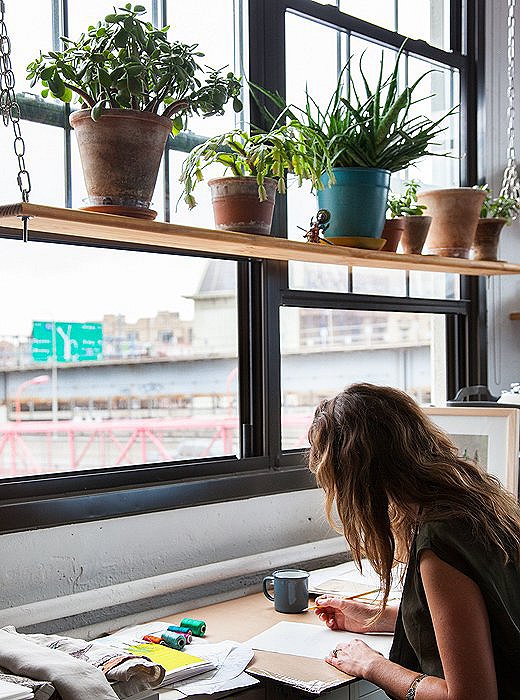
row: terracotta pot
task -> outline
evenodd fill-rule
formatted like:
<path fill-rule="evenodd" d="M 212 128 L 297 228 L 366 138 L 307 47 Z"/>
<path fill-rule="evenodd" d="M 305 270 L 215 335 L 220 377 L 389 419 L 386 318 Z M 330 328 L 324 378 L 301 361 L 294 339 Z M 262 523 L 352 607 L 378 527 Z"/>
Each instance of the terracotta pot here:
<path fill-rule="evenodd" d="M 471 251 L 471 257 L 475 260 L 482 260 L 493 261 L 497 260 L 498 245 L 501 231 L 503 227 L 508 221 L 504 218 L 480 218 L 478 222 L 477 229 L 473 245 Z"/>
<path fill-rule="evenodd" d="M 266 178 L 264 182 L 267 196 L 267 201 L 261 202 L 258 195 L 258 185 L 255 177 L 226 177 L 213 179 L 208 181 L 211 191 L 215 223 L 216 228 L 223 230 L 269 235 L 271 228 L 277 185 L 276 179 Z"/>
<path fill-rule="evenodd" d="M 471 188 L 455 188 L 428 191 L 419 193 L 417 199 L 418 203 L 427 206 L 425 214 L 430 215 L 432 220 L 425 245 L 429 253 L 443 256 L 461 258 L 468 258 L 470 249 L 474 239 L 477 225 L 482 204 L 486 195 L 484 191 Z"/>
<path fill-rule="evenodd" d="M 401 239 L 401 245 L 404 254 L 415 254 L 420 255 L 422 251 L 432 220 L 432 216 L 416 215 L 403 217 L 404 229 Z"/>
<path fill-rule="evenodd" d="M 386 218 L 383 230 L 380 237 L 386 240 L 385 244 L 382 249 L 384 251 L 396 252 L 399 243 L 405 226 L 404 220 L 401 216 L 397 218 L 387 219 Z"/>
<path fill-rule="evenodd" d="M 123 109 L 108 109 L 103 111 L 98 121 L 93 121 L 87 108 L 70 114 L 70 123 L 76 134 L 90 207 L 106 213 L 120 213 L 141 218 L 155 218 L 156 213 L 149 209 L 165 144 L 171 129 L 171 119 L 148 112 Z"/>

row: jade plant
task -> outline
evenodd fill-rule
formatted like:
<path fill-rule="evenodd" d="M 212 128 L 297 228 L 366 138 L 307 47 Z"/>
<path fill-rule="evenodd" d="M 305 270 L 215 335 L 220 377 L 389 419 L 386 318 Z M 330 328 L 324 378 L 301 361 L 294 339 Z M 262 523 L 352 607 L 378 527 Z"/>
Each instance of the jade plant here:
<path fill-rule="evenodd" d="M 486 192 L 486 197 L 482 205 L 480 214 L 480 218 L 504 218 L 509 226 L 510 225 L 520 209 L 520 201 L 501 194 L 497 197 L 493 197 L 491 190 L 487 184 L 476 187 Z"/>
<path fill-rule="evenodd" d="M 383 52 L 380 61 L 376 83 L 371 85 L 363 67 L 363 54 L 359 61 L 359 79 L 351 68 L 351 62 L 344 66 L 332 95 L 326 107 L 322 108 L 307 90 L 304 106 L 300 107 L 289 105 L 279 94 L 270 92 L 259 86 L 252 86 L 257 94 L 267 97 L 279 113 L 278 118 L 267 108 L 263 108 L 264 117 L 291 124 L 299 135 L 302 158 L 313 165 L 312 184 L 315 189 L 323 189 L 320 180 L 323 173 L 328 173 L 331 184 L 335 181 L 330 172 L 332 168 L 349 167 L 379 168 L 395 172 L 405 169 L 424 156 L 435 155 L 430 148 L 436 137 L 446 129 L 442 124 L 457 108 L 451 110 L 434 120 L 423 114 L 413 114 L 414 106 L 425 98 L 414 97 L 418 85 L 433 71 L 426 71 L 411 85 L 399 90 L 399 67 L 403 51 L 401 47 L 389 76 L 385 76 Z"/>
<path fill-rule="evenodd" d="M 147 111 L 172 118 L 174 134 L 186 127 L 186 118 L 193 114 L 210 116 L 223 113 L 225 104 L 231 99 L 235 112 L 242 109 L 240 98 L 241 82 L 233 73 L 201 66 L 200 61 L 204 56 L 196 44 L 186 44 L 179 41 L 169 41 L 167 34 L 169 27 L 158 29 L 142 18 L 146 11 L 145 7 L 128 3 L 88 28 L 77 40 L 61 36 L 62 49 L 43 53 L 28 65 L 27 77 L 33 87 L 38 81 L 43 85 L 42 97 L 50 96 L 69 103 L 75 95 L 81 107 L 91 109 L 92 119 L 98 119 L 103 109 L 117 108 Z"/>
<path fill-rule="evenodd" d="M 285 193 L 285 176 L 288 171 L 295 172 L 299 185 L 311 175 L 307 164 L 299 159 L 297 138 L 290 127 L 283 125 L 268 131 L 256 131 L 253 135 L 239 128 L 211 138 L 194 148 L 184 162 L 180 179 L 184 187 L 183 191 L 184 199 L 191 209 L 197 204 L 193 194 L 195 187 L 203 178 L 203 171 L 211 165 L 217 163 L 223 166 L 223 175 L 255 177 L 258 184 L 259 201 L 266 201 L 265 178 L 273 178 L 277 180 L 277 188 L 280 193 Z"/>
<path fill-rule="evenodd" d="M 420 185 L 414 179 L 406 183 L 406 188 L 403 194 L 399 195 L 391 193 L 388 199 L 388 208 L 391 218 L 397 218 L 405 216 L 422 216 L 427 207 L 424 205 L 417 204 L 417 192 Z"/>

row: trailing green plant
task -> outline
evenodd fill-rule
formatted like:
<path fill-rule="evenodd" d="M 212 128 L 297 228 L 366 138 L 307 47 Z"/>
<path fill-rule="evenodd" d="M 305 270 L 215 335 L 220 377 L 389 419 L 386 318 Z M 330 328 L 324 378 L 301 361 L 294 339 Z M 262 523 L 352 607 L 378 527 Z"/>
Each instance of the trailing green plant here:
<path fill-rule="evenodd" d="M 515 199 L 507 197 L 501 194 L 497 197 L 493 197 L 490 187 L 486 184 L 475 187 L 486 192 L 486 196 L 481 209 L 480 218 L 502 218 L 506 219 L 508 225 L 512 224 L 513 219 L 520 209 L 520 202 Z"/>
<path fill-rule="evenodd" d="M 441 127 L 442 122 L 454 112 L 455 107 L 435 121 L 424 115 L 412 115 L 413 107 L 426 98 L 414 98 L 414 93 L 420 83 L 431 71 L 427 71 L 412 84 L 400 91 L 398 87 L 398 71 L 403 48 L 398 54 L 392 71 L 388 77 L 384 78 L 384 53 L 381 54 L 377 83 L 372 87 L 363 69 L 363 54 L 359 61 L 359 73 L 361 85 L 356 84 L 350 62 L 342 69 L 335 89 L 327 105 L 323 110 L 307 90 L 304 107 L 288 105 L 279 94 L 270 92 L 259 86 L 252 86 L 261 107 L 261 95 L 266 96 L 275 106 L 280 113 L 277 117 L 264 105 L 262 114 L 276 122 L 287 121 L 299 135 L 303 156 L 313 167 L 312 183 L 315 189 L 321 189 L 320 179 L 323 173 L 339 167 L 356 167 L 379 168 L 395 172 L 405 169 L 426 155 L 438 155 L 429 150 L 436 136 L 448 127 Z"/>
<path fill-rule="evenodd" d="M 196 204 L 193 192 L 196 186 L 203 178 L 203 171 L 212 164 L 217 163 L 224 166 L 224 175 L 256 177 L 260 201 L 266 201 L 265 178 L 273 178 L 277 180 L 277 188 L 280 193 L 285 194 L 285 176 L 288 171 L 295 172 L 300 186 L 304 179 L 308 179 L 311 175 L 305 162 L 301 162 L 298 151 L 299 143 L 291 127 L 280 125 L 267 132 L 258 131 L 252 135 L 242 129 L 236 129 L 211 138 L 193 149 L 183 163 L 180 180 L 183 184 L 183 192 L 184 198 L 189 207 L 193 208 Z"/>
<path fill-rule="evenodd" d="M 39 81 L 43 86 L 42 97 L 52 96 L 69 103 L 75 94 L 82 108 L 91 108 L 92 119 L 97 120 L 103 109 L 118 108 L 139 110 L 162 114 L 173 119 L 173 130 L 175 134 L 186 126 L 186 118 L 194 113 L 208 116 L 223 114 L 225 105 L 230 99 L 236 112 L 243 108 L 240 99 L 241 81 L 231 72 L 223 73 L 224 69 L 202 68 L 198 60 L 204 57 L 197 45 L 168 40 L 167 33 L 169 27 L 158 29 L 140 17 L 146 12 L 145 6 L 127 4 L 90 27 L 75 41 L 67 37 L 61 37 L 62 49 L 41 54 L 27 66 L 27 77 L 33 87 Z"/>
<path fill-rule="evenodd" d="M 421 205 L 417 203 L 417 194 L 419 186 L 418 182 L 414 180 L 410 180 L 406 185 L 405 192 L 399 195 L 391 192 L 388 199 L 388 209 L 392 218 L 396 218 L 404 216 L 421 216 L 427 208 L 426 205 Z"/>

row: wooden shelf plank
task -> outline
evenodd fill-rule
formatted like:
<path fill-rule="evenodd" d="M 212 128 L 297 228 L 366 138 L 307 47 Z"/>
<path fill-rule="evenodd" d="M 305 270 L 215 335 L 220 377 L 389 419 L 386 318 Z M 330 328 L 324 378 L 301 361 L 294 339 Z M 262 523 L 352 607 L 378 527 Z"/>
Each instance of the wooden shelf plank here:
<path fill-rule="evenodd" d="M 520 320 L 520 312 L 511 312 L 509 318 L 510 316 L 510 320 Z"/>
<path fill-rule="evenodd" d="M 473 275 L 493 275 L 520 274 L 520 265 L 504 262 L 485 262 L 425 255 L 408 255 L 343 247 L 311 244 L 279 238 L 241 233 L 232 233 L 155 221 L 148 221 L 113 215 L 27 203 L 0 206 L 0 229 L 8 230 L 11 236 L 14 230 L 21 230 L 21 216 L 30 216 L 29 231 L 44 233 L 48 240 L 79 242 L 97 241 L 138 244 L 178 250 L 252 258 L 307 262 L 391 269 L 429 271 Z"/>

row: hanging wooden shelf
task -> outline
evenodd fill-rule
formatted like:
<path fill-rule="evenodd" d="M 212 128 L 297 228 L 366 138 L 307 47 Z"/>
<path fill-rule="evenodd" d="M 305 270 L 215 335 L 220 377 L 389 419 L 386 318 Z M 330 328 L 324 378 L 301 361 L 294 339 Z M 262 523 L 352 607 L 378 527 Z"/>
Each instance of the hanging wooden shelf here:
<path fill-rule="evenodd" d="M 520 265 L 504 262 L 485 262 L 425 255 L 408 255 L 343 247 L 311 244 L 286 239 L 241 233 L 232 233 L 155 221 L 148 221 L 126 217 L 27 203 L 18 203 L 10 205 L 0 205 L 0 234 L 12 237 L 18 231 L 21 239 L 22 233 L 21 217 L 29 217 L 29 237 L 50 242 L 91 243 L 126 243 L 157 248 L 250 258 L 308 262 L 390 269 L 427 271 L 473 275 L 493 275 L 520 274 Z"/>

